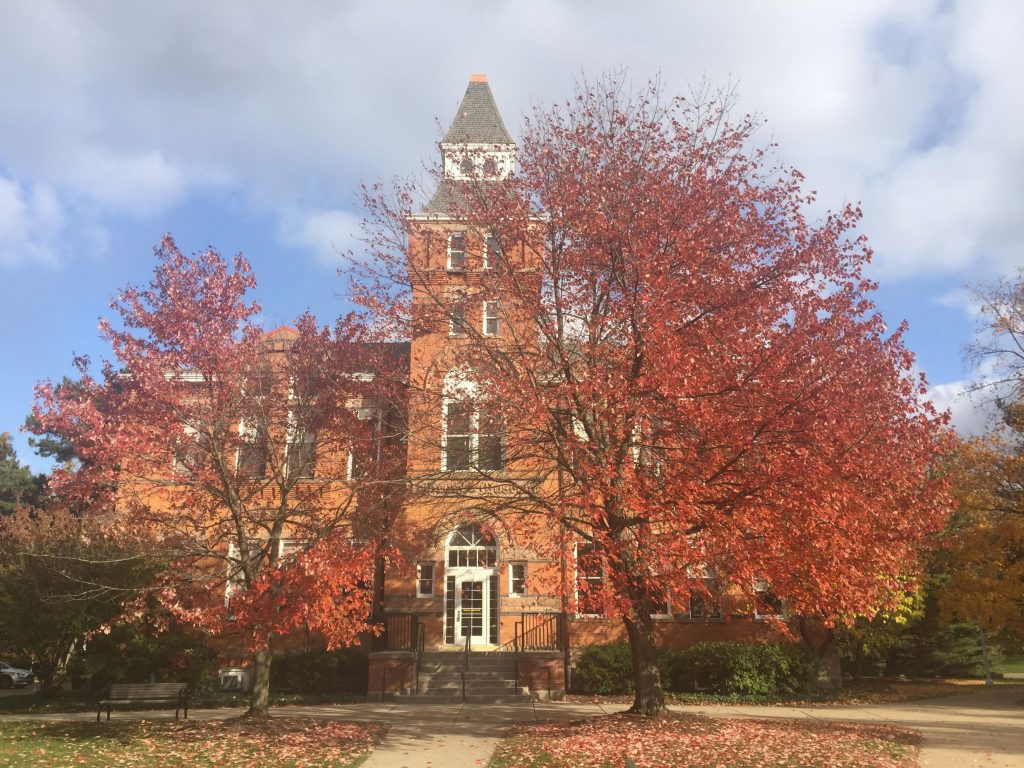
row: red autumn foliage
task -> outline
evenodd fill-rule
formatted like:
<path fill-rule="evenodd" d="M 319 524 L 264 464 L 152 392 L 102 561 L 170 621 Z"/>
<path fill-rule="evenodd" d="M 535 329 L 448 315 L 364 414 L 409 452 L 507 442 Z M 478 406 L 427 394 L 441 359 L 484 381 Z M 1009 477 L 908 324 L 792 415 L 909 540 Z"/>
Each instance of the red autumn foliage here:
<path fill-rule="evenodd" d="M 477 508 L 487 505 L 487 487 L 500 487 L 489 503 L 495 520 L 518 518 L 553 559 L 571 562 L 578 542 L 588 545 L 589 571 L 604 576 L 577 584 L 590 611 L 623 618 L 633 650 L 637 712 L 662 710 L 651 617 L 667 601 L 684 606 L 711 573 L 742 602 L 753 604 L 763 584 L 784 600 L 789 613 L 828 625 L 889 605 L 916 569 L 917 548 L 940 527 L 950 508 L 944 481 L 931 471 L 946 446 L 940 432 L 946 418 L 923 400 L 925 385 L 903 340 L 905 327 L 889 328 L 870 300 L 875 286 L 863 273 L 872 253 L 857 229 L 862 213 L 851 205 L 815 221 L 807 214 L 814 198 L 797 171 L 772 165 L 769 153 L 752 148 L 758 123 L 748 116 L 732 121 L 727 104 L 711 99 L 662 101 L 656 89 L 630 96 L 619 80 L 581 87 L 573 101 L 527 120 L 518 150 L 518 171 L 507 179 L 443 180 L 457 208 L 449 218 L 411 215 L 416 187 L 367 189 L 369 266 L 355 286 L 356 296 L 388 326 L 406 328 L 410 337 L 449 327 L 454 299 L 469 307 L 499 301 L 497 334 L 467 323 L 436 364 L 442 371 L 461 371 L 501 424 L 506 462 L 496 473 L 475 465 L 479 483 L 470 494 Z M 458 275 L 444 268 L 449 233 L 465 231 L 469 252 L 490 238 L 502 255 L 485 266 L 473 252 Z M 424 381 L 411 383 L 411 396 L 433 401 L 425 409 L 441 414 L 445 390 Z"/>
<path fill-rule="evenodd" d="M 401 376 L 391 369 L 402 363 L 354 317 L 341 318 L 333 330 L 321 329 L 309 314 L 299 318 L 296 327 L 266 334 L 253 322 L 260 308 L 245 298 L 256 282 L 241 254 L 230 265 L 213 250 L 188 258 L 168 236 L 157 250 L 156 274 L 150 286 L 125 288 L 112 303 L 122 322 L 101 321 L 102 336 L 111 343 L 114 356 L 94 378 L 85 360 L 78 361 L 82 384 L 73 390 L 40 384 L 34 414 L 38 430 L 68 439 L 79 460 L 76 467 L 55 472 L 53 490 L 74 507 L 103 520 L 110 530 L 164 554 L 167 564 L 153 593 L 176 618 L 213 635 L 234 637 L 257 654 L 253 711 L 265 715 L 270 649 L 274 638 L 302 626 L 322 634 L 330 647 L 353 644 L 370 626 L 372 573 L 375 560 L 384 556 L 394 508 L 386 480 L 398 455 L 386 431 L 398 400 Z M 349 454 L 360 456 L 359 473 L 350 477 Z M 381 418 L 364 418 L 368 407 Z"/>

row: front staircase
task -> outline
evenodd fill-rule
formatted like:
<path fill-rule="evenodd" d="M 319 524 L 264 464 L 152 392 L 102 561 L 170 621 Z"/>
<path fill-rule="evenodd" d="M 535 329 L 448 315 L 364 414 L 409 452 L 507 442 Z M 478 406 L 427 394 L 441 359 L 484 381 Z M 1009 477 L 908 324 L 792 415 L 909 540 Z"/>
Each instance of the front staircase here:
<path fill-rule="evenodd" d="M 467 656 L 461 652 L 420 652 L 418 694 L 414 691 L 399 696 L 400 701 L 411 703 L 452 704 L 459 703 L 490 704 L 524 703 L 534 701 L 533 697 L 525 687 L 516 688 L 515 657 L 513 653 L 493 652 L 473 652 L 468 655 L 468 668 L 464 668 Z"/>

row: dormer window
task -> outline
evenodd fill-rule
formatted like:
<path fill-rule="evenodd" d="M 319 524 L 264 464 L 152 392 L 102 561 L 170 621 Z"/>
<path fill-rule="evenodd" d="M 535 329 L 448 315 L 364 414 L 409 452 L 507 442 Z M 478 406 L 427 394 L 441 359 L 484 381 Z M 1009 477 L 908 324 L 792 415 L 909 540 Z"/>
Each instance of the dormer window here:
<path fill-rule="evenodd" d="M 453 270 L 466 270 L 465 233 L 453 233 L 449 236 L 448 259 L 448 269 Z"/>
<path fill-rule="evenodd" d="M 474 164 L 472 159 L 468 157 L 464 157 L 460 164 L 460 172 L 463 177 L 471 177 L 474 172 Z"/>

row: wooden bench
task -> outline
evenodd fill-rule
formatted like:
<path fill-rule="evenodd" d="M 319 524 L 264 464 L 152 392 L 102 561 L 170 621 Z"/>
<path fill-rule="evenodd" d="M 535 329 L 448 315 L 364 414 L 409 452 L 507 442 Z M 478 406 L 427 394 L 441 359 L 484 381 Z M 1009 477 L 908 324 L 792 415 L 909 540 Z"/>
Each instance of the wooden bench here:
<path fill-rule="evenodd" d="M 187 685 L 183 683 L 150 683 L 132 684 L 114 683 L 107 688 L 99 703 L 97 714 L 97 722 L 99 722 L 102 710 L 106 706 L 108 722 L 114 705 L 130 705 L 139 704 L 175 706 L 175 718 L 179 720 L 179 711 L 184 710 L 184 718 L 188 720 L 188 702 Z"/>

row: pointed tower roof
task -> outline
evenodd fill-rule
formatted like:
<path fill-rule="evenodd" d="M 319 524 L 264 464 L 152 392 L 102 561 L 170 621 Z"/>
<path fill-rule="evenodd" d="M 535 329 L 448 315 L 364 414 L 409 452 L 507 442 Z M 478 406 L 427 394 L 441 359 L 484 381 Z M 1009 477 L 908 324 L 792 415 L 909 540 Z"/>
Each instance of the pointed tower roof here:
<path fill-rule="evenodd" d="M 498 111 L 485 73 L 472 75 L 454 121 L 443 139 L 443 143 L 460 144 L 514 144 L 513 140 L 506 128 Z"/>

